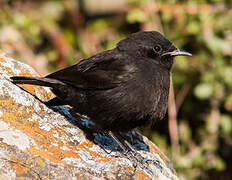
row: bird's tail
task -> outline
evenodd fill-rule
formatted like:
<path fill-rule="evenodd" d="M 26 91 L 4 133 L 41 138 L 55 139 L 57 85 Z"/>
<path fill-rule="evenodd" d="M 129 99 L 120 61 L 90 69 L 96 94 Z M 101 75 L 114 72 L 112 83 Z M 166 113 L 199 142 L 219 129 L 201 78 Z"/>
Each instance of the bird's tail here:
<path fill-rule="evenodd" d="M 18 76 L 14 76 L 9 78 L 12 80 L 12 83 L 17 84 L 29 84 L 41 86 L 53 87 L 59 85 L 64 85 L 66 84 L 62 82 L 62 81 L 50 78 L 42 77 L 32 77 Z"/>

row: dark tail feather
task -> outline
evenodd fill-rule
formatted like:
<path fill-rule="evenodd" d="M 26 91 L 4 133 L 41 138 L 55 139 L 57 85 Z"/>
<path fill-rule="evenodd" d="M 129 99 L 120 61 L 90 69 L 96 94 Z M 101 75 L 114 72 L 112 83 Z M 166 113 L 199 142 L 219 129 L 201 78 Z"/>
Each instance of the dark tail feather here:
<path fill-rule="evenodd" d="M 12 83 L 17 84 L 29 84 L 42 86 L 53 87 L 56 85 L 64 85 L 66 84 L 58 80 L 49 78 L 39 77 L 32 77 L 18 76 L 14 76 L 9 78 L 12 80 Z"/>

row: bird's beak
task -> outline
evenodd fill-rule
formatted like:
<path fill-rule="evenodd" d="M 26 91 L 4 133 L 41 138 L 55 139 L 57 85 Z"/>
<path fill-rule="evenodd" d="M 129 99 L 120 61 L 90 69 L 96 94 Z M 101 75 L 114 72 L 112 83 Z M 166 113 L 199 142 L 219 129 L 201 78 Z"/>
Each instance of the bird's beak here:
<path fill-rule="evenodd" d="M 192 56 L 192 54 L 188 52 L 178 49 L 175 50 L 171 52 L 167 52 L 161 55 L 164 56 Z"/>

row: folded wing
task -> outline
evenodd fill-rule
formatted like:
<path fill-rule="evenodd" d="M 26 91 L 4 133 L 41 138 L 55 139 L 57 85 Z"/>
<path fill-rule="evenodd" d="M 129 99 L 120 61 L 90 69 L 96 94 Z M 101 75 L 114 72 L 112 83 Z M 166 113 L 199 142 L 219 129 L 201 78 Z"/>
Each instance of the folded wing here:
<path fill-rule="evenodd" d="M 101 53 L 88 59 L 83 60 L 79 63 L 46 76 L 46 78 L 51 78 L 59 80 L 63 82 L 82 89 L 110 89 L 116 87 L 134 77 L 131 75 L 137 71 L 136 66 L 130 62 L 130 57 L 128 56 L 113 53 L 112 51 L 107 52 Z"/>

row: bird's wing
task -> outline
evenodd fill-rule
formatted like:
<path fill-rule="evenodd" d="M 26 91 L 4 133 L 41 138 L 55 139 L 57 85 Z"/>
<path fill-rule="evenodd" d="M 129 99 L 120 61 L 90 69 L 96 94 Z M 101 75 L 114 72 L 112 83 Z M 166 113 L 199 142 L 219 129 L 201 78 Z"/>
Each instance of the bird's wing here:
<path fill-rule="evenodd" d="M 108 53 L 102 53 L 87 59 L 83 60 L 79 63 L 70 67 L 61 70 L 53 73 L 45 77 L 50 78 L 57 79 L 74 86 L 79 88 L 86 89 L 110 89 L 118 86 L 123 83 L 128 81 L 128 80 L 133 78 L 133 75 L 136 71 L 136 67 L 129 59 L 131 58 L 124 55 Z"/>

